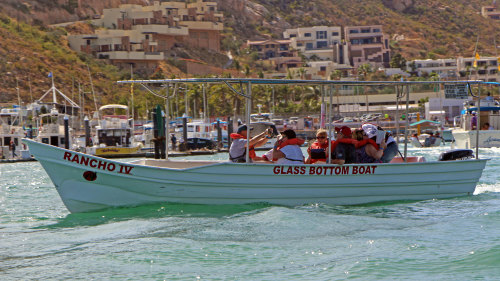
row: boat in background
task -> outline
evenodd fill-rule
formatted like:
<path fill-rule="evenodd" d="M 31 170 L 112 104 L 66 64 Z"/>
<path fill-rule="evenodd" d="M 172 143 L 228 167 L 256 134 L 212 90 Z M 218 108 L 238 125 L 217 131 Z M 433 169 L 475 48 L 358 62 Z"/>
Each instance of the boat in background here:
<path fill-rule="evenodd" d="M 37 137 L 35 139 L 40 142 L 60 147 L 65 147 L 65 141 L 66 143 L 64 128 L 64 118 L 68 116 L 65 114 L 60 114 L 56 108 L 52 108 L 49 113 L 41 114 L 36 118 L 39 125 L 39 129 Z M 74 146 L 74 142 L 71 136 L 73 135 L 73 130 L 69 127 L 69 147 L 73 149 L 77 149 Z"/>
<path fill-rule="evenodd" d="M 455 144 L 457 148 L 468 149 L 476 147 L 476 140 L 478 136 L 479 147 L 483 148 L 500 147 L 500 106 L 498 101 L 482 99 L 480 102 L 480 107 L 477 106 L 477 101 L 469 101 L 465 102 L 460 121 L 461 127 L 453 129 L 452 133 L 455 140 Z M 477 124 L 480 129 L 479 131 L 471 129 L 471 120 L 473 117 L 472 113 L 477 113 Z M 482 129 L 485 123 L 489 123 L 490 129 Z"/>
<path fill-rule="evenodd" d="M 10 142 L 13 141 L 16 147 L 14 151 L 18 158 L 27 159 L 31 157 L 28 149 L 23 149 L 23 145 L 21 143 L 21 139 L 27 137 L 24 130 L 20 123 L 19 112 L 19 108 L 3 108 L 0 112 L 0 158 L 12 158 L 12 152 L 10 149 Z"/>
<path fill-rule="evenodd" d="M 129 117 L 129 110 L 128 106 L 116 104 L 107 105 L 101 106 L 98 111 L 99 121 L 98 119 L 98 124 L 95 128 L 95 134 L 92 139 L 93 146 L 86 148 L 86 152 L 93 155 L 105 157 L 116 157 L 124 155 L 137 154 L 142 146 L 142 143 L 134 141 L 133 132 Z M 106 110 L 113 110 L 114 114 L 112 115 L 103 115 Z M 119 110 L 125 111 L 125 114 L 119 115 L 115 113 Z"/>

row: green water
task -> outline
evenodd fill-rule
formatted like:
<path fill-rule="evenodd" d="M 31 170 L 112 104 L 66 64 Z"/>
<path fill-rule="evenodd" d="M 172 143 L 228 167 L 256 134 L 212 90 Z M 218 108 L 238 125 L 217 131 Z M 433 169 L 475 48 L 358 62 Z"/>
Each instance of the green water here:
<path fill-rule="evenodd" d="M 500 149 L 483 149 L 481 157 L 490 158 L 474 196 L 448 199 L 413 202 L 392 202 L 355 206 L 308 205 L 291 208 L 268 205 L 240 205 L 220 206 L 161 204 L 115 209 L 83 214 L 68 214 L 49 178 L 37 162 L 0 165 L 0 280 L 66 280 L 70 279 L 99 280 L 343 280 L 500 280 Z M 412 150 L 412 155 L 422 155 L 434 160 L 445 148 Z M 209 156 L 217 159 L 225 156 Z"/>

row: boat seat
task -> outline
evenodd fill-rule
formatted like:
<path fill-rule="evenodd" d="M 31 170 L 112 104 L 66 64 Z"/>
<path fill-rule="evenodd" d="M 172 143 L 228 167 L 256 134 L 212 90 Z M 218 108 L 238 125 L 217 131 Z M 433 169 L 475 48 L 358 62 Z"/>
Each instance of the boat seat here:
<path fill-rule="evenodd" d="M 407 163 L 413 163 L 422 162 L 426 162 L 425 157 L 421 156 L 411 156 L 407 157 Z M 389 162 L 392 163 L 404 163 L 404 161 L 402 157 L 395 157 Z"/>

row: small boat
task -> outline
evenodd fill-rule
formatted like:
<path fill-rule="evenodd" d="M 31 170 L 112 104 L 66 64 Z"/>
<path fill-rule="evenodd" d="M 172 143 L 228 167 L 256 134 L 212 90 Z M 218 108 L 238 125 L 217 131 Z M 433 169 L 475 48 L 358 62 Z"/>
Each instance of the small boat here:
<path fill-rule="evenodd" d="M 457 148 L 467 149 L 476 147 L 476 143 L 479 143 L 480 148 L 500 147 L 500 105 L 495 100 L 486 100 L 482 99 L 478 110 L 477 101 L 469 101 L 464 104 L 464 109 L 461 116 L 461 127 L 453 129 L 452 133 L 455 140 L 455 144 Z M 477 124 L 481 130 L 475 130 L 471 128 L 471 120 L 474 116 L 476 114 Z M 490 128 L 483 128 L 487 122 Z"/>
<path fill-rule="evenodd" d="M 21 144 L 21 139 L 25 137 L 25 132 L 20 124 L 19 115 L 19 108 L 3 108 L 0 112 L 0 159 L 5 158 L 12 158 L 12 152 L 10 149 L 10 141 L 14 142 L 15 146 L 15 154 L 19 158 L 26 158 L 26 159 L 31 157 L 28 150 L 22 149 L 23 147 Z"/>
<path fill-rule="evenodd" d="M 382 201 L 405 200 L 421 200 L 472 195 L 488 159 L 473 158 L 471 150 L 445 152 L 439 161 L 427 161 L 422 157 L 406 155 L 406 145 L 403 158 L 394 158 L 391 163 L 353 164 L 340 165 L 332 164 L 300 164 L 250 163 L 247 157 L 247 163 L 235 163 L 227 161 L 181 161 L 153 159 L 141 159 L 131 162 L 114 161 L 25 139 L 32 153 L 49 175 L 68 210 L 72 212 L 88 212 L 112 207 L 131 206 L 162 202 L 197 204 L 230 204 L 265 203 L 289 206 L 320 203 L 340 205 L 351 205 Z M 125 83 L 214 83 L 265 84 L 291 84 L 334 85 L 343 81 L 242 79 L 222 78 L 198 78 L 144 81 L 121 81 Z M 410 88 L 410 82 L 399 82 L 389 81 L 379 83 Z M 247 94 L 241 94 L 251 100 L 251 87 L 247 87 Z M 465 83 L 459 82 L 436 82 L 429 83 Z M 364 84 L 357 81 L 349 84 Z M 363 82 L 370 85 L 377 82 Z M 247 120 L 251 119 L 248 112 Z"/>
<path fill-rule="evenodd" d="M 86 148 L 87 153 L 99 156 L 107 157 L 126 156 L 136 154 L 138 153 L 141 147 L 140 143 L 136 142 L 133 137 L 133 133 L 129 118 L 129 110 L 128 106 L 116 104 L 100 106 L 98 113 L 100 117 L 98 126 L 95 127 L 96 133 L 93 139 L 94 146 Z M 107 110 L 121 110 L 125 111 L 125 115 L 102 115 Z"/>
<path fill-rule="evenodd" d="M 241 204 L 262 202 L 292 206 L 315 203 L 342 205 L 350 205 L 393 200 L 421 200 L 437 198 L 446 198 L 472 194 L 485 166 L 487 159 L 474 159 L 454 161 L 439 161 L 427 162 L 421 157 L 408 158 L 406 164 L 399 158 L 395 158 L 394 163 L 383 164 L 315 165 L 288 165 L 245 163 L 235 163 L 224 161 L 184 161 L 143 159 L 131 162 L 123 162 L 106 159 L 24 139 L 30 148 L 31 152 L 48 173 L 68 210 L 72 212 L 85 212 L 120 206 L 133 206 L 161 202 L 171 202 L 201 204 Z"/>
<path fill-rule="evenodd" d="M 37 117 L 39 121 L 39 131 L 36 140 L 40 142 L 57 146 L 61 147 L 65 147 L 64 118 L 69 115 L 59 113 L 59 112 L 56 108 L 52 108 L 49 113 L 42 114 Z M 75 149 L 73 140 L 71 136 L 73 135 L 73 130 L 69 127 L 69 146 Z"/>

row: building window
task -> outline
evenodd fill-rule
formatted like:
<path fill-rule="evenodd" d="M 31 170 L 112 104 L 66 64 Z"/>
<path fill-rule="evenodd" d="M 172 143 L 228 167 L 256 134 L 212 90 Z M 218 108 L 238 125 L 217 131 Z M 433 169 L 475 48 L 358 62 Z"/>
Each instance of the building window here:
<path fill-rule="evenodd" d="M 297 43 L 297 47 L 302 47 L 304 45 L 301 43 Z"/>
<path fill-rule="evenodd" d="M 91 40 L 86 40 L 86 44 L 89 45 L 91 45 Z"/>
<path fill-rule="evenodd" d="M 306 33 L 305 32 L 304 37 L 311 37 L 311 33 Z"/>
<path fill-rule="evenodd" d="M 339 36 L 339 32 L 332 32 L 332 36 Z"/>
<path fill-rule="evenodd" d="M 359 44 L 359 40 L 355 39 L 353 39 L 352 41 L 351 39 L 351 44 Z"/>
<path fill-rule="evenodd" d="M 317 43 L 317 47 L 318 49 L 325 48 L 328 46 L 327 41 L 318 41 Z"/>
<path fill-rule="evenodd" d="M 306 50 L 308 50 L 313 49 L 313 43 L 306 43 Z"/>
<path fill-rule="evenodd" d="M 149 35 L 147 33 L 145 36 L 146 41 L 147 40 L 149 40 Z"/>
<path fill-rule="evenodd" d="M 353 29 L 354 30 L 349 30 L 349 32 L 350 34 L 359 33 L 359 30 Z"/>
<path fill-rule="evenodd" d="M 290 34 L 289 37 L 292 38 L 297 37 L 297 35 L 295 34 Z"/>
<path fill-rule="evenodd" d="M 325 31 L 317 31 L 316 34 L 316 39 L 326 39 L 327 37 L 327 32 Z"/>
<path fill-rule="evenodd" d="M 321 66 L 320 69 L 320 71 L 326 71 L 326 66 Z"/>
<path fill-rule="evenodd" d="M 380 29 L 376 28 L 374 28 L 373 31 L 375 33 L 381 32 Z"/>
<path fill-rule="evenodd" d="M 370 29 L 363 29 L 362 28 L 361 33 L 370 33 Z"/>

